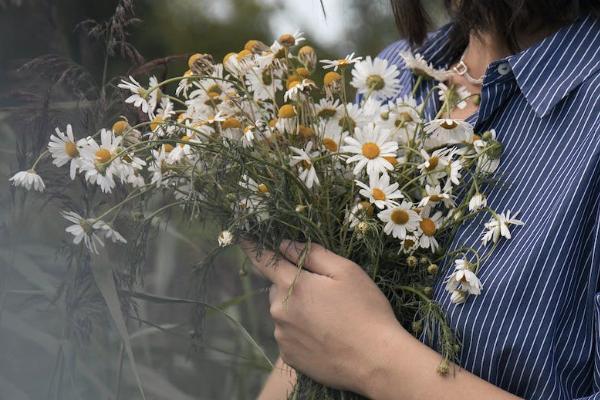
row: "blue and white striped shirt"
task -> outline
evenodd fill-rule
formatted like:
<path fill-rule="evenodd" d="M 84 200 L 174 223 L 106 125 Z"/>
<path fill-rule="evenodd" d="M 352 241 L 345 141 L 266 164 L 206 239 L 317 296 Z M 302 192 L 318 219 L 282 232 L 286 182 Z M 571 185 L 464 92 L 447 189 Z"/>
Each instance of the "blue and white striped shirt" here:
<path fill-rule="evenodd" d="M 496 211 L 517 210 L 526 226 L 513 228 L 513 239 L 501 242 L 494 253 L 482 266 L 479 273 L 484 289 L 481 296 L 471 297 L 462 305 L 452 304 L 442 282 L 448 277 L 441 275 L 433 295 L 446 311 L 451 325 L 464 344 L 459 359 L 460 366 L 497 386 L 526 399 L 600 399 L 600 58 L 600 20 L 587 16 L 564 28 L 525 50 L 490 64 L 485 74 L 479 111 L 468 119 L 479 133 L 494 127 L 504 148 L 499 171 L 503 185 L 487 188 L 488 202 Z M 446 67 L 456 61 L 459 55 L 449 53 L 448 25 L 431 35 L 418 51 L 437 68 Z M 397 53 L 410 48 L 405 41 L 398 41 L 386 48 L 379 56 L 398 66 L 401 71 L 403 94 L 408 94 L 414 79 Z M 462 228 L 454 240 L 458 244 L 472 245 L 481 252 L 481 234 L 488 217 L 481 214 Z M 440 102 L 433 96 L 427 108 L 430 116 L 435 114 Z M 421 99 L 432 86 L 429 82 L 416 95 Z"/>

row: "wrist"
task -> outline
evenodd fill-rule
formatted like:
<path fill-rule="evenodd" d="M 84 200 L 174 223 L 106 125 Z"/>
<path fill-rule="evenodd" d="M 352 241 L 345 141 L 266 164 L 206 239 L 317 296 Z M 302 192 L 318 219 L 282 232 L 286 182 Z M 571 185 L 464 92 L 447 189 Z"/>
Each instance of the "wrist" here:
<path fill-rule="evenodd" d="M 398 369 L 404 353 L 404 349 L 413 337 L 398 323 L 396 322 L 392 325 L 386 326 L 378 329 L 374 336 L 374 346 L 366 357 L 363 370 L 362 379 L 359 380 L 361 387 L 360 393 L 369 398 L 375 400 L 383 400 L 389 398 L 389 392 L 386 392 L 392 382 L 396 383 L 402 374 Z M 399 393 L 395 393 L 394 398 L 400 398 Z"/>

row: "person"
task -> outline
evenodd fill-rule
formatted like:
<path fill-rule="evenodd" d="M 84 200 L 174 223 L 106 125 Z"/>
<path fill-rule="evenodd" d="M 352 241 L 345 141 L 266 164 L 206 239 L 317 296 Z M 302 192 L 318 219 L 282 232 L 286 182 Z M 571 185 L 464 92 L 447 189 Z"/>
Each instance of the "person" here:
<path fill-rule="evenodd" d="M 270 292 L 271 311 L 281 358 L 261 395 L 260 399 L 285 399 L 295 378 L 287 364 L 325 385 L 358 393 L 373 399 L 600 399 L 600 1 L 549 0 L 467 0 L 447 2 L 453 20 L 430 35 L 423 28 L 425 15 L 419 1 L 395 0 L 392 6 L 405 38 L 390 45 L 379 55 L 400 68 L 404 96 L 416 80 L 398 53 L 412 48 L 435 67 L 451 70 L 462 58 L 468 74 L 454 73 L 448 82 L 479 94 L 479 101 L 469 101 L 465 108 L 456 110 L 447 118 L 466 119 L 479 133 L 493 128 L 504 149 L 499 170 L 503 184 L 483 188 L 493 209 L 519 211 L 524 224 L 510 241 L 503 242 L 479 270 L 483 293 L 460 304 L 453 304 L 443 285 L 452 269 L 442 270 L 432 295 L 444 308 L 451 326 L 462 342 L 462 351 L 446 377 L 436 371 L 442 356 L 401 327 L 384 295 L 358 265 L 313 244 L 292 295 L 284 306 L 283 300 L 294 277 L 302 243 L 283 243 L 281 250 L 284 256 L 273 267 L 269 251 L 258 256 L 249 242 L 241 245 L 258 270 L 273 283 Z M 482 216 L 465 224 L 454 238 L 455 242 L 481 249 Z M 427 113 L 434 116 L 441 102 L 433 95 L 427 105 Z M 434 83 L 422 84 L 415 97 L 422 100 Z"/>

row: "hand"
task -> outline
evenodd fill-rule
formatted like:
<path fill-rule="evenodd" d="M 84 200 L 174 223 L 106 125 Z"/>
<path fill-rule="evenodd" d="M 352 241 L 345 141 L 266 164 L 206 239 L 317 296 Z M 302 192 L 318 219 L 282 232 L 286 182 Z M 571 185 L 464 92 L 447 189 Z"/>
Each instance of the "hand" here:
<path fill-rule="evenodd" d="M 304 268 L 300 273 L 297 264 L 305 245 L 295 242 L 284 242 L 280 249 L 285 258 L 275 259 L 273 252 L 263 251 L 258 256 L 251 243 L 243 243 L 242 247 L 259 271 L 273 283 L 270 292 L 270 312 L 275 323 L 274 335 L 279 345 L 281 358 L 288 364 L 319 382 L 328 386 L 363 394 L 368 392 L 367 386 L 371 376 L 388 358 L 386 343 L 397 339 L 398 332 L 402 330 L 387 299 L 370 278 L 358 265 L 313 243 L 304 263 Z"/>

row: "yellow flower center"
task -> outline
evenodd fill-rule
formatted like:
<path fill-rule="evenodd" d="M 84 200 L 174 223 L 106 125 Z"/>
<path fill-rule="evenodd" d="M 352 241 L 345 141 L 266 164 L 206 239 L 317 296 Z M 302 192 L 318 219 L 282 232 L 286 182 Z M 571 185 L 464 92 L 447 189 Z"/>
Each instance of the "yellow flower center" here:
<path fill-rule="evenodd" d="M 215 93 L 218 95 L 222 94 L 222 88 L 217 84 L 212 84 L 207 90 L 210 96 L 210 93 Z"/>
<path fill-rule="evenodd" d="M 227 63 L 231 57 L 236 56 L 237 58 L 237 54 L 233 52 L 231 52 L 225 55 L 223 60 L 223 64 L 227 64 Z"/>
<path fill-rule="evenodd" d="M 293 80 L 288 80 L 287 85 L 287 90 L 289 90 L 300 84 L 300 81 L 299 81 L 295 79 Z"/>
<path fill-rule="evenodd" d="M 298 129 L 298 132 L 300 136 L 304 139 L 308 139 L 314 136 L 314 130 L 310 127 L 304 125 L 300 125 Z"/>
<path fill-rule="evenodd" d="M 385 82 L 383 78 L 379 75 L 371 75 L 367 78 L 366 82 L 367 86 L 370 90 L 380 90 L 384 88 L 385 86 Z"/>
<path fill-rule="evenodd" d="M 228 129 L 241 128 L 241 124 L 239 120 L 238 119 L 234 117 L 231 117 L 222 122 L 222 128 L 224 129 Z"/>
<path fill-rule="evenodd" d="M 378 188 L 373 188 L 372 191 L 372 195 L 375 200 L 382 201 L 386 199 L 386 195 L 384 191 Z"/>
<path fill-rule="evenodd" d="M 404 248 L 407 250 L 413 247 L 415 244 L 414 240 L 409 239 L 405 239 L 404 244 Z"/>
<path fill-rule="evenodd" d="M 438 202 L 442 199 L 439 195 L 435 194 L 430 196 L 429 197 L 430 201 L 434 202 Z"/>
<path fill-rule="evenodd" d="M 79 152 L 75 143 L 68 141 L 69 142 L 65 142 L 64 149 L 65 149 L 65 153 L 71 158 L 75 158 L 79 156 Z"/>
<path fill-rule="evenodd" d="M 348 116 L 345 116 L 340 119 L 339 124 L 340 128 L 341 127 L 345 130 L 350 131 L 354 131 L 356 124 L 354 120 Z"/>
<path fill-rule="evenodd" d="M 284 104 L 280 109 L 278 114 L 280 118 L 292 118 L 296 116 L 296 111 L 293 106 L 289 104 Z"/>
<path fill-rule="evenodd" d="M 304 67 L 300 67 L 296 69 L 296 74 L 303 78 L 308 78 L 310 77 L 310 73 L 308 69 Z"/>
<path fill-rule="evenodd" d="M 289 34 L 284 34 L 279 37 L 278 41 L 282 46 L 286 47 L 290 47 L 295 45 L 296 41 L 295 37 L 293 35 Z"/>
<path fill-rule="evenodd" d="M 112 156 L 111 152 L 107 149 L 103 148 L 101 148 L 95 152 L 95 156 L 97 161 L 101 163 L 106 163 L 110 160 Z"/>
<path fill-rule="evenodd" d="M 423 218 L 421 222 L 420 220 L 420 225 L 421 229 L 426 236 L 434 236 L 436 232 L 436 228 L 435 224 L 432 219 L 427 218 Z"/>
<path fill-rule="evenodd" d="M 126 121 L 122 120 L 118 120 L 113 124 L 112 129 L 115 135 L 119 136 L 123 134 L 126 129 L 128 128 L 128 124 Z"/>
<path fill-rule="evenodd" d="M 412 115 L 408 112 L 403 112 L 399 114 L 395 122 L 395 124 L 397 127 L 405 123 L 411 122 L 415 120 L 413 119 Z"/>
<path fill-rule="evenodd" d="M 386 160 L 392 165 L 394 166 L 399 163 L 398 162 L 396 158 L 397 157 L 385 156 L 387 157 L 382 157 Z"/>
<path fill-rule="evenodd" d="M 269 190 L 266 184 L 262 183 L 257 186 L 257 188 L 258 192 L 264 194 L 269 192 Z"/>
<path fill-rule="evenodd" d="M 396 209 L 392 211 L 390 218 L 394 223 L 398 225 L 402 225 L 406 224 L 409 220 L 409 215 L 407 211 L 402 209 Z"/>
<path fill-rule="evenodd" d="M 380 154 L 380 150 L 379 146 L 375 143 L 371 142 L 368 142 L 362 145 L 362 154 L 367 158 L 372 160 L 373 159 L 377 158 Z"/>
<path fill-rule="evenodd" d="M 236 56 L 238 61 L 241 61 L 248 57 L 249 57 L 253 54 L 251 52 L 245 49 L 241 51 Z"/>
<path fill-rule="evenodd" d="M 431 171 L 435 169 L 438 165 L 439 159 L 437 156 L 432 156 L 428 161 L 429 165 L 427 168 L 427 170 Z"/>
<path fill-rule="evenodd" d="M 244 49 L 252 52 L 259 44 L 259 41 L 257 40 L 248 40 L 244 46 Z"/>
<path fill-rule="evenodd" d="M 458 123 L 456 121 L 452 120 L 445 120 L 439 125 L 443 128 L 448 130 L 456 128 L 458 125 Z"/>
<path fill-rule="evenodd" d="M 336 109 L 332 108 L 323 108 L 323 109 L 319 111 L 317 115 L 322 118 L 327 119 L 332 117 L 335 116 L 336 112 Z"/>
<path fill-rule="evenodd" d="M 164 119 L 160 116 L 156 116 L 152 121 L 150 124 L 150 128 L 152 131 L 156 131 L 156 130 L 164 121 Z"/>
<path fill-rule="evenodd" d="M 306 160 L 302 160 L 301 163 L 304 169 L 310 169 L 312 165 L 312 163 L 310 161 Z"/>
<path fill-rule="evenodd" d="M 340 74 L 334 71 L 330 71 L 325 74 L 324 79 L 324 84 L 327 86 L 331 85 L 338 81 L 340 81 L 342 77 L 341 76 Z"/>
<path fill-rule="evenodd" d="M 202 54 L 198 53 L 194 53 L 196 54 L 191 55 L 188 60 L 188 67 L 191 69 L 196 62 L 202 57 Z"/>
<path fill-rule="evenodd" d="M 174 146 L 168 143 L 166 144 L 164 144 L 164 149 L 165 153 L 169 153 L 173 150 Z"/>
<path fill-rule="evenodd" d="M 330 138 L 324 138 L 322 142 L 324 147 L 331 152 L 337 152 L 338 148 L 338 144 L 332 139 Z"/>

